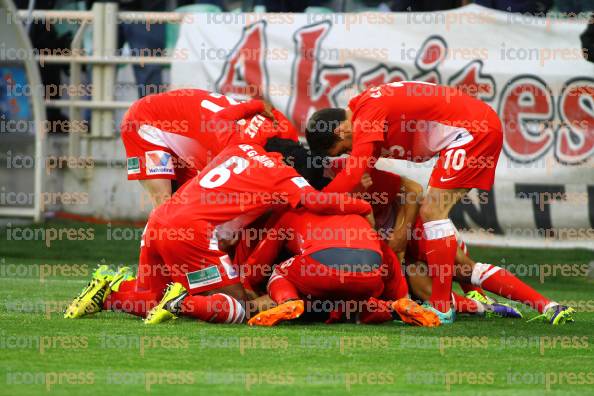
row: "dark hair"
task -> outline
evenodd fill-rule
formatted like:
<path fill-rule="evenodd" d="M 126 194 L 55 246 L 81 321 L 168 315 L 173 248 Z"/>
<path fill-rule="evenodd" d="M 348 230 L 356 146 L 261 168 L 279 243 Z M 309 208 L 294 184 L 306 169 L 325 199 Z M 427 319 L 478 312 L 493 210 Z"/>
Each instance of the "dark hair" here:
<path fill-rule="evenodd" d="M 328 150 L 341 139 L 334 132 L 334 131 L 342 121 L 346 120 L 346 111 L 341 108 L 327 108 L 315 112 L 308 120 L 306 127 L 305 135 L 310 148 L 314 152 L 326 155 Z"/>
<path fill-rule="evenodd" d="M 268 139 L 264 149 L 269 152 L 277 152 L 283 155 L 285 163 L 293 168 L 312 185 L 315 189 L 320 190 L 330 182 L 330 179 L 324 177 L 324 170 L 323 161 L 318 157 L 314 157 L 309 150 L 305 149 L 301 144 L 293 140 L 274 137 Z"/>

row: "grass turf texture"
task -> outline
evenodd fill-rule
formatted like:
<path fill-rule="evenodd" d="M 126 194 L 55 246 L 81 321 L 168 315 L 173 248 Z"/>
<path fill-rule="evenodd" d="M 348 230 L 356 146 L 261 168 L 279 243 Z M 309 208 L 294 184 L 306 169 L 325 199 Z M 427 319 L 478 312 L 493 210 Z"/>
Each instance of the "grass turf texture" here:
<path fill-rule="evenodd" d="M 394 324 L 371 326 L 354 325 L 288 324 L 273 328 L 251 328 L 241 325 L 214 325 L 183 319 L 152 327 L 144 326 L 139 318 L 120 313 L 104 312 L 83 320 L 64 320 L 59 310 L 79 292 L 97 263 L 136 265 L 138 244 L 133 229 L 66 222 L 54 222 L 44 225 L 32 225 L 33 229 L 84 229 L 88 240 L 55 240 L 48 247 L 45 240 L 17 241 L 16 227 L 0 231 L 1 305 L 0 353 L 1 357 L 0 394 L 15 395 L 51 394 L 130 395 L 145 393 L 235 395 L 247 393 L 278 395 L 297 394 L 320 395 L 349 393 L 367 395 L 446 393 L 465 394 L 592 394 L 594 387 L 594 283 L 583 276 L 547 276 L 542 284 L 537 277 L 523 278 L 552 299 L 579 304 L 575 324 L 554 327 L 543 323 L 527 323 L 523 320 L 487 319 L 460 316 L 454 325 L 433 329 L 405 327 Z M 566 264 L 586 266 L 592 258 L 592 252 L 581 250 L 551 250 L 501 249 L 473 247 L 470 253 L 479 261 L 497 263 L 504 257 L 509 264 L 539 265 Z M 119 240 L 120 231 L 125 231 L 129 240 Z M 535 312 L 525 309 L 526 317 L 536 316 Z M 46 274 L 41 282 L 40 271 Z"/>

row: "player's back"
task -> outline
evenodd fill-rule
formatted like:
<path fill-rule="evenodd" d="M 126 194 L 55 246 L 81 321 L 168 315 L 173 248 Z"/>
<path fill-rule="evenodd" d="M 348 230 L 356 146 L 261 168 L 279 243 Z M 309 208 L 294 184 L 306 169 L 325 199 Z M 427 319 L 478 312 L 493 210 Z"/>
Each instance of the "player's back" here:
<path fill-rule="evenodd" d="M 295 254 L 311 254 L 317 251 L 329 248 L 348 248 L 373 250 L 381 254 L 381 250 L 377 234 L 370 225 L 366 218 L 356 214 L 344 215 L 322 215 L 316 214 L 304 208 L 293 210 L 285 212 L 276 224 L 276 228 L 286 234 L 288 250 Z"/>
<path fill-rule="evenodd" d="M 385 122 L 386 133 L 383 138 L 383 155 L 420 162 L 425 161 L 457 139 L 472 139 L 472 135 L 489 130 L 497 120 L 496 114 L 488 105 L 452 87 L 419 82 L 396 82 L 368 89 L 353 99 L 348 105 L 354 110 L 353 123 Z M 467 136 L 460 136 L 461 132 Z"/>
<path fill-rule="evenodd" d="M 152 215 L 164 222 L 174 225 L 189 224 L 198 221 L 207 221 L 216 226 L 223 232 L 235 232 L 262 214 L 268 209 L 275 205 L 289 204 L 295 206 L 300 201 L 302 188 L 311 188 L 297 173 L 294 169 L 286 165 L 279 154 L 266 152 L 261 146 L 244 144 L 227 147 L 196 177 L 182 186 L 169 200 L 157 208 Z"/>
<path fill-rule="evenodd" d="M 134 103 L 127 112 L 122 123 L 122 133 L 131 132 L 139 134 L 141 138 L 157 145 L 171 149 L 175 154 L 198 169 L 202 169 L 220 152 L 229 145 L 243 143 L 265 145 L 268 137 L 279 136 L 297 140 L 297 131 L 288 119 L 280 112 L 274 112 L 278 122 L 274 123 L 258 113 L 245 120 L 232 121 L 220 118 L 220 111 L 241 104 L 228 96 L 197 89 L 179 89 L 172 91 L 146 96 Z"/>

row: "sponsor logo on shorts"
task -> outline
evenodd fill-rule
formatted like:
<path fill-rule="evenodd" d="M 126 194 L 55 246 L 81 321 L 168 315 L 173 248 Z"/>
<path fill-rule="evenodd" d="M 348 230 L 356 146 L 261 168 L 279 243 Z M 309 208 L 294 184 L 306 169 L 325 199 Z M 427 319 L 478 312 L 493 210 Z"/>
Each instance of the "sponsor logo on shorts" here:
<path fill-rule="evenodd" d="M 293 177 L 291 180 L 292 182 L 300 188 L 303 188 L 310 185 L 307 181 L 307 180 L 302 177 Z"/>
<path fill-rule="evenodd" d="M 176 173 L 175 172 L 173 162 L 171 154 L 164 151 L 156 150 L 158 151 L 150 151 L 145 153 L 146 159 L 146 175 L 172 174 Z"/>
<path fill-rule="evenodd" d="M 132 174 L 137 174 L 141 172 L 139 158 L 137 157 L 129 157 L 131 158 L 127 158 L 127 172 L 129 175 Z"/>
<path fill-rule="evenodd" d="M 190 272 L 186 274 L 188 281 L 189 287 L 192 289 L 198 288 L 221 282 L 222 278 L 217 266 L 212 266 L 201 270 Z"/>

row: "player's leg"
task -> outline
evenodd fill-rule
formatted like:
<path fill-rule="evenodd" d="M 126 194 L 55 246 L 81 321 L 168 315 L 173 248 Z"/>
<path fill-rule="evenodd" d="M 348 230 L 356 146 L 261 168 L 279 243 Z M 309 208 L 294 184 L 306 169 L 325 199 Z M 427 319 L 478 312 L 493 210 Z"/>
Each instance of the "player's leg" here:
<path fill-rule="evenodd" d="M 461 131 L 455 140 L 447 147 L 441 151 L 430 179 L 429 188 L 420 209 L 426 241 L 427 262 L 433 278 L 433 287 L 431 301 L 432 306 L 442 312 L 447 312 L 451 294 L 451 278 L 456 252 L 456 246 L 452 239 L 453 225 L 448 218 L 451 209 L 472 187 L 487 190 L 492 187 L 497 163 L 502 148 L 503 138 L 501 124 L 495 112 L 485 105 L 485 115 L 478 122 L 475 130 Z"/>
<path fill-rule="evenodd" d="M 385 285 L 380 298 L 384 300 L 394 301 L 403 298 L 409 297 L 409 290 L 400 261 L 392 249 L 384 241 L 380 241 L 380 245 L 383 255 L 382 278 Z"/>
<path fill-rule="evenodd" d="M 170 179 L 148 179 L 144 180 L 140 180 L 140 183 L 147 194 L 153 207 L 157 207 L 171 197 L 172 193 L 172 183 Z M 140 200 L 144 202 L 144 198 Z"/>
<path fill-rule="evenodd" d="M 570 321 L 573 321 L 573 308 L 563 306 L 558 303 L 547 298 L 528 285 L 504 268 L 495 265 L 483 263 L 478 263 L 471 260 L 472 270 L 469 276 L 462 277 L 465 281 L 508 299 L 523 303 L 543 314 L 543 318 L 554 324 L 558 324 Z M 468 270 L 463 272 L 468 275 Z"/>
<path fill-rule="evenodd" d="M 232 263 L 228 255 L 218 250 L 217 240 L 213 238 L 213 226 L 204 222 L 198 222 L 190 226 L 181 224 L 169 231 L 192 229 L 192 232 L 186 232 L 185 235 L 193 235 L 193 239 L 172 237 L 166 228 L 173 226 L 161 226 L 160 238 L 156 241 L 158 245 L 158 249 L 171 275 L 173 282 L 167 289 L 158 305 L 148 313 L 145 323 L 154 324 L 175 318 L 179 315 L 189 316 L 202 320 L 218 323 L 241 323 L 245 317 L 245 293 L 240 282 L 239 272 Z"/>
<path fill-rule="evenodd" d="M 101 266 L 93 273 L 92 278 L 88 285 L 66 310 L 65 318 L 77 318 L 106 309 L 122 311 L 142 316 L 161 298 L 163 288 L 170 279 L 163 270 L 162 260 L 152 245 L 145 243 L 147 232 L 155 227 L 153 219 L 149 219 L 142 238 L 138 269 L 136 279 L 132 276 L 127 267 L 122 267 L 116 272 L 110 271 L 107 266 Z"/>
<path fill-rule="evenodd" d="M 465 297 L 452 292 L 452 299 L 455 309 L 456 314 L 472 314 L 484 316 L 495 316 L 516 318 L 521 316 L 518 312 L 511 307 L 492 301 L 481 300 Z M 426 263 L 418 261 L 408 265 L 407 270 L 408 279 L 412 293 L 417 299 L 426 300 L 431 296 L 432 288 L 432 281 L 428 274 Z"/>
<path fill-rule="evenodd" d="M 356 311 L 344 313 L 363 315 L 364 321 L 373 322 L 392 320 L 392 314 L 395 313 L 406 322 L 421 325 L 438 325 L 437 317 L 433 313 L 423 309 L 408 299 L 400 299 L 394 302 L 389 302 L 377 299 L 384 289 L 384 281 L 382 277 L 381 256 L 375 252 L 362 249 L 357 254 L 357 260 L 368 260 L 359 264 L 349 264 L 349 258 L 344 255 L 346 250 L 329 248 L 315 253 L 315 258 L 311 256 L 300 256 L 281 265 L 272 276 L 269 285 L 269 291 L 274 300 L 280 305 L 269 312 L 263 312 L 250 320 L 250 324 L 260 324 L 267 321 L 276 323 L 286 316 L 294 316 L 296 302 L 301 295 L 315 301 L 332 301 L 349 302 Z M 339 267 L 334 263 L 345 263 Z M 331 261 L 325 262 L 326 257 Z"/>
<path fill-rule="evenodd" d="M 451 302 L 452 280 L 454 265 L 457 249 L 457 245 L 454 226 L 448 217 L 452 207 L 467 193 L 468 189 L 458 189 L 448 190 L 434 187 L 430 187 L 422 202 L 420 209 L 420 215 L 423 222 L 423 230 L 425 242 L 425 252 L 433 284 L 430 302 L 434 309 L 442 313 L 451 313 Z"/>
<path fill-rule="evenodd" d="M 167 269 L 162 258 L 159 254 L 154 244 L 146 240 L 147 231 L 153 228 L 153 223 L 150 219 L 143 235 L 141 246 L 136 279 L 122 282 L 117 288 L 113 288 L 109 296 L 104 303 L 103 309 L 126 312 L 141 317 L 145 317 L 148 311 L 155 307 L 163 295 L 163 291 L 171 280 Z"/>
<path fill-rule="evenodd" d="M 456 269 L 457 271 L 459 266 L 464 265 L 468 261 L 469 257 L 468 249 L 465 243 L 461 238 L 459 232 L 456 232 L 456 235 L 458 244 L 458 248 L 455 261 Z M 486 296 L 485 292 L 479 287 L 473 285 L 469 282 L 462 281 L 458 278 L 457 280 L 460 286 L 465 294 L 471 293 L 473 294 L 478 293 L 481 295 Z M 473 270 L 470 267 L 469 271 Z"/>
<path fill-rule="evenodd" d="M 282 321 L 291 320 L 299 317 L 304 311 L 304 302 L 298 290 L 290 279 L 289 273 L 289 269 L 295 261 L 297 261 L 296 268 L 303 260 L 303 256 L 297 256 L 291 258 L 276 266 L 268 281 L 267 288 L 268 293 L 271 298 L 277 305 L 277 306 L 261 312 L 248 321 L 248 325 L 268 326 L 272 326 Z"/>

